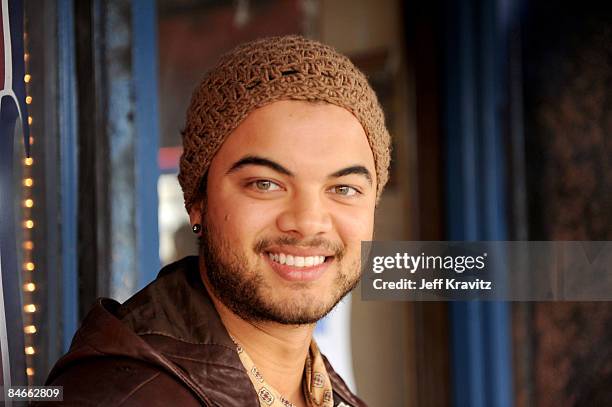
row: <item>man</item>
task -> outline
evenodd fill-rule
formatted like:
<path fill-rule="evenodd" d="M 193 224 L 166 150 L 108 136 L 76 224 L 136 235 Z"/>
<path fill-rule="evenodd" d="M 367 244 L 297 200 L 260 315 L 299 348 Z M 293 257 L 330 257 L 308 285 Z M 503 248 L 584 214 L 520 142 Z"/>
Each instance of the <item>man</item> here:
<path fill-rule="evenodd" d="M 316 322 L 327 314 L 358 282 L 360 271 L 360 242 L 372 239 L 374 210 L 388 176 L 389 137 L 378 101 L 364 76 L 343 56 L 323 44 L 295 36 L 264 39 L 245 44 L 225 55 L 194 92 L 183 134 L 184 147 L 179 177 L 191 223 L 200 241 L 200 257 L 186 258 L 163 269 L 157 279 L 122 305 L 110 299 L 100 299 L 75 336 L 70 351 L 55 365 L 46 384 L 64 386 L 64 398 L 69 404 L 82 405 L 328 406 L 363 406 L 320 353 L 312 337 Z"/>

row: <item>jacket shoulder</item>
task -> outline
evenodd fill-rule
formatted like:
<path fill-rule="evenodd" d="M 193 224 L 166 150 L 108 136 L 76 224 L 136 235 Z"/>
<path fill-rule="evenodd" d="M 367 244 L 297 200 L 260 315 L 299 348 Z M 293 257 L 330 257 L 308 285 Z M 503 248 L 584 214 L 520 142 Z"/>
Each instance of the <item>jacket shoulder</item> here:
<path fill-rule="evenodd" d="M 63 405 L 70 406 L 164 406 L 172 405 L 191 406 L 200 406 L 198 399 L 190 390 L 165 371 L 153 365 L 134 359 L 123 357 L 93 357 L 68 365 L 50 382 L 45 385 L 63 386 Z"/>

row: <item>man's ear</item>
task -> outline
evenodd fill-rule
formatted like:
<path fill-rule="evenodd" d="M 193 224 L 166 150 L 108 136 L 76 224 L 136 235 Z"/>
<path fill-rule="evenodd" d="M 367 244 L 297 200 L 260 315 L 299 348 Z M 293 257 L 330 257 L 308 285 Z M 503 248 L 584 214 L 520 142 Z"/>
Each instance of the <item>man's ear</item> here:
<path fill-rule="evenodd" d="M 199 206 L 199 204 L 194 204 L 190 210 L 189 213 L 190 225 L 192 226 L 195 224 L 202 224 L 201 214 L 201 210 Z"/>
<path fill-rule="evenodd" d="M 200 238 L 202 237 L 202 214 L 201 210 L 194 205 L 190 211 L 189 214 L 191 230 L 195 234 Z"/>

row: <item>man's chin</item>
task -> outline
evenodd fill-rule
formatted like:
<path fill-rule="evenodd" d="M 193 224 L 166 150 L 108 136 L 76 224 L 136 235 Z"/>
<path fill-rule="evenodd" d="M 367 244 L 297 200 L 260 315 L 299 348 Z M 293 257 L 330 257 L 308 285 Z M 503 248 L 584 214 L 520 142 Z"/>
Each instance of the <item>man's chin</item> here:
<path fill-rule="evenodd" d="M 263 291 L 257 290 L 256 295 L 252 297 L 249 304 L 243 303 L 233 311 L 246 320 L 268 321 L 286 325 L 298 325 L 313 324 L 328 315 L 336 306 L 355 286 L 357 282 L 353 283 L 339 287 L 332 288 L 328 287 L 324 288 L 314 286 L 310 283 L 303 283 L 306 285 L 301 290 L 294 287 L 288 292 L 284 290 L 274 293 L 269 291 L 269 286 Z M 244 313 L 245 309 L 249 311 Z"/>
<path fill-rule="evenodd" d="M 281 309 L 271 309 L 261 315 L 261 321 L 274 322 L 284 325 L 301 325 L 314 324 L 328 314 L 329 310 L 296 309 L 286 307 Z"/>
<path fill-rule="evenodd" d="M 244 319 L 259 322 L 273 322 L 285 325 L 304 325 L 313 324 L 323 318 L 334 308 L 338 301 L 333 301 L 321 302 L 321 298 L 313 297 L 312 298 L 304 297 L 299 302 L 288 300 L 277 300 L 273 302 L 260 302 L 256 304 L 250 304 L 249 311 L 245 312 L 246 306 L 234 307 L 238 304 L 226 304 L 237 314 Z"/>

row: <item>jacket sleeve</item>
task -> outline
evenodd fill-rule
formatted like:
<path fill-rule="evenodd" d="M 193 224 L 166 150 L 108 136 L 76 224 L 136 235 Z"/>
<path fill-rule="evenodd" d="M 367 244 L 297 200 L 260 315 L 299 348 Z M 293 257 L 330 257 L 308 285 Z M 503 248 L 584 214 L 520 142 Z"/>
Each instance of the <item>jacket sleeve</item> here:
<path fill-rule="evenodd" d="M 176 405 L 188 407 L 202 405 L 190 390 L 166 372 L 154 366 L 135 359 L 116 357 L 96 357 L 76 362 L 67 366 L 46 385 L 63 386 L 63 402 L 59 405 L 66 406 L 142 406 L 150 407 Z M 40 403 L 35 405 L 52 405 Z"/>

